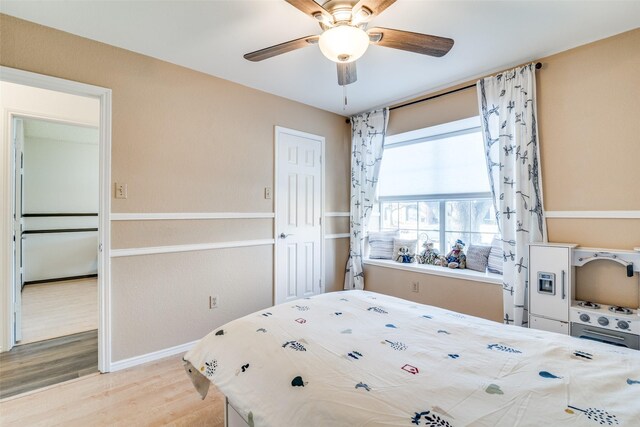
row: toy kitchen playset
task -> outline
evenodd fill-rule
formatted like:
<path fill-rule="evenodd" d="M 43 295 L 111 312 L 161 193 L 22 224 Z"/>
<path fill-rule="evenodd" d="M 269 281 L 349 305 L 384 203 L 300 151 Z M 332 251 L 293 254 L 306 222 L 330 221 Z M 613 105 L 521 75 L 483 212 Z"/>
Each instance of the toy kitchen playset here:
<path fill-rule="evenodd" d="M 560 333 L 640 350 L 640 303 L 637 299 L 632 307 L 611 306 L 591 301 L 576 300 L 576 269 L 590 262 L 612 262 L 620 264 L 625 268 L 620 272 L 628 277 L 634 277 L 633 286 L 639 287 L 640 279 L 640 247 L 632 251 L 584 248 L 569 244 L 540 243 L 529 245 L 530 264 L 529 269 L 529 327 Z"/>

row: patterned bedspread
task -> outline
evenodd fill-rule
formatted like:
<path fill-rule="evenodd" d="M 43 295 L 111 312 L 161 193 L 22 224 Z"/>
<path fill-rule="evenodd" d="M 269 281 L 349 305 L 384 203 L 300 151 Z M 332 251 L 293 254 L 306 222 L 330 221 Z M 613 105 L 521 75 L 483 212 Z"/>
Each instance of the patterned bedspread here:
<path fill-rule="evenodd" d="M 433 307 L 365 291 L 345 291 L 325 294 L 276 306 L 233 321 L 212 332 L 184 357 L 226 395 L 230 403 L 251 425 L 262 426 L 555 426 L 640 425 L 640 352 L 567 336 L 505 325 Z"/>

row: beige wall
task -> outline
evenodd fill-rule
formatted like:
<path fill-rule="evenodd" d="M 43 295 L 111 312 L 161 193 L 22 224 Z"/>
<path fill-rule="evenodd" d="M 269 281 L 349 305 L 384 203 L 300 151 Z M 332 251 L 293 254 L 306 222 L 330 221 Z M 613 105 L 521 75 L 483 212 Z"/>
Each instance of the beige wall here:
<path fill-rule="evenodd" d="M 640 28 L 620 35 L 583 46 L 543 59 L 545 66 L 538 76 L 538 106 L 545 205 L 546 210 L 640 210 L 640 168 L 638 163 L 640 156 Z M 591 238 L 595 244 L 604 241 L 631 248 L 624 244 L 611 239 L 607 230 L 598 230 L 599 236 Z M 640 244 L 640 223 L 628 224 L 636 245 Z M 586 223 L 582 233 L 593 232 Z"/>
<path fill-rule="evenodd" d="M 495 284 L 430 275 L 377 266 L 368 265 L 365 269 L 365 281 L 367 290 L 391 295 L 425 304 L 433 305 L 463 313 L 498 321 L 502 321 L 502 287 Z M 419 282 L 419 293 L 412 292 L 412 282 Z"/>
<path fill-rule="evenodd" d="M 227 322 L 270 305 L 272 293 L 272 249 L 269 245 L 249 248 L 126 257 L 120 259 L 112 265 L 112 278 L 114 315 L 112 321 L 112 331 L 114 338 L 113 359 L 117 361 L 200 339 L 213 329 Z M 212 293 L 218 297 L 219 309 L 208 310 L 208 298 Z"/>
<path fill-rule="evenodd" d="M 326 291 L 336 291 L 343 290 L 346 263 L 349 252 L 349 238 L 341 238 L 339 239 L 329 239 L 325 240 L 327 251 L 326 250 L 327 255 L 325 261 L 325 276 L 327 283 Z"/>
<path fill-rule="evenodd" d="M 543 59 L 545 66 L 538 76 L 538 108 L 544 200 L 546 211 L 575 211 L 640 210 L 640 47 L 640 28 L 616 36 L 583 46 Z M 547 219 L 549 241 L 577 243 L 582 246 L 621 249 L 632 249 L 640 246 L 640 219 Z M 638 274 L 630 279 L 626 277 L 623 267 L 600 262 L 577 269 L 577 293 L 579 297 L 605 303 L 636 307 L 640 305 Z"/>
<path fill-rule="evenodd" d="M 479 115 L 478 109 L 477 94 L 474 88 L 462 90 L 423 102 L 400 108 L 391 111 L 389 116 L 388 135 L 393 135 L 463 119 Z M 436 92 L 425 96 L 434 96 L 446 91 L 458 89 L 468 85 L 468 83 L 451 87 L 445 91 Z"/>
<path fill-rule="evenodd" d="M 168 63 L 0 14 L 0 63 L 6 66 L 109 88 L 113 91 L 112 126 L 112 181 L 128 184 L 128 200 L 112 199 L 112 213 L 211 212 L 274 212 L 273 201 L 264 199 L 264 187 L 274 186 L 274 125 L 282 126 L 326 137 L 326 211 L 348 211 L 350 131 L 343 117 Z M 112 286 L 113 362 L 189 342 L 226 321 L 270 305 L 272 301 L 273 247 L 257 247 L 117 258 L 112 259 Z M 113 248 L 182 244 L 268 238 L 273 236 L 273 220 L 251 219 L 243 220 L 153 221 L 112 222 Z M 332 265 L 346 252 L 347 239 L 328 242 L 326 257 Z M 341 288 L 342 278 L 331 267 L 325 288 L 332 290 Z M 208 309 L 208 295 L 220 295 L 220 308 L 212 311 Z M 339 226 L 335 233 L 348 231 Z"/>
<path fill-rule="evenodd" d="M 579 211 L 640 210 L 640 48 L 640 28 L 541 59 L 545 67 L 537 73 L 538 111 L 544 202 L 546 211 Z M 577 243 L 581 246 L 626 249 L 640 246 L 640 219 L 572 219 L 547 219 L 549 240 L 555 242 Z M 476 90 L 469 89 L 409 107 L 393 110 L 390 115 L 389 134 L 395 134 L 472 116 L 478 114 Z M 583 267 L 577 269 L 578 297 L 608 303 L 636 307 L 640 304 L 638 275 L 628 280 L 622 269 L 602 263 Z M 381 276 L 378 268 L 367 267 L 367 288 L 406 297 L 419 301 L 449 307 L 459 306 L 460 294 L 452 293 L 417 295 L 406 292 L 414 273 L 392 270 Z M 483 317 L 500 319 L 501 295 L 488 286 L 480 299 L 488 310 L 496 311 L 482 313 Z M 455 289 L 460 281 L 423 275 L 427 280 Z"/>

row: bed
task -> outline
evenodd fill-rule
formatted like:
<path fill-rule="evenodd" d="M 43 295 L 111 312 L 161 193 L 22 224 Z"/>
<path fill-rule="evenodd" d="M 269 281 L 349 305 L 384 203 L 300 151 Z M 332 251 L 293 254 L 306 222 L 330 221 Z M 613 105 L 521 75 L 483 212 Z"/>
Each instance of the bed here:
<path fill-rule="evenodd" d="M 490 321 L 367 291 L 345 291 L 324 294 L 268 308 L 231 322 L 211 332 L 185 355 L 185 368 L 204 398 L 210 381 L 227 397 L 230 412 L 236 413 L 250 426 L 547 426 L 617 425 L 640 426 L 640 352 L 628 349 L 542 331 L 503 325 Z"/>

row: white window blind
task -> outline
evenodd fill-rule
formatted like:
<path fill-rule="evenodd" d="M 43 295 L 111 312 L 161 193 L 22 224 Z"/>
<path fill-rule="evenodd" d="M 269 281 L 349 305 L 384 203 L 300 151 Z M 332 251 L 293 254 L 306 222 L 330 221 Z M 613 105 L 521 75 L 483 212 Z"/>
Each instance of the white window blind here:
<path fill-rule="evenodd" d="M 481 129 L 479 127 L 428 137 L 424 137 L 417 140 L 386 144 L 379 177 L 378 194 L 380 200 L 416 196 L 430 196 L 459 194 L 488 193 L 490 190 L 484 152 Z"/>

